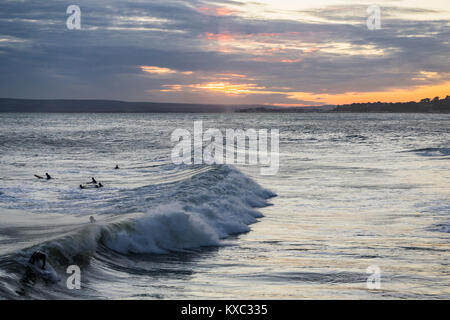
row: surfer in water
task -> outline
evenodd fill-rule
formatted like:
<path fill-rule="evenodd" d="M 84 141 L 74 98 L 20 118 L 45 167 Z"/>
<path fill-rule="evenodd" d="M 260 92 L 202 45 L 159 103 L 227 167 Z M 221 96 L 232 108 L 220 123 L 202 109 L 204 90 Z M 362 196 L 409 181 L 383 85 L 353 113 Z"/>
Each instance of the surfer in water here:
<path fill-rule="evenodd" d="M 120 168 L 119 167 L 117 164 L 115 168 L 116 170 Z"/>
<path fill-rule="evenodd" d="M 94 217 L 93 216 L 90 216 L 89 220 L 90 218 L 90 223 L 95 223 L 96 221 Z"/>
<path fill-rule="evenodd" d="M 33 265 L 34 265 L 36 261 L 41 261 L 43 262 L 42 266 L 42 270 L 45 270 L 45 267 L 47 258 L 46 254 L 38 250 L 36 252 L 35 251 L 31 257 L 30 256 L 29 263 L 30 263 Z"/>
<path fill-rule="evenodd" d="M 97 182 L 93 176 L 92 179 L 89 183 L 88 181 L 87 184 L 97 184 Z"/>
<path fill-rule="evenodd" d="M 45 173 L 46 178 L 45 179 L 49 180 L 53 178 L 47 173 Z M 39 179 L 44 179 L 44 177 L 37 175 L 34 176 L 37 177 Z"/>
<path fill-rule="evenodd" d="M 97 183 L 91 186 L 85 186 L 81 184 L 79 186 L 80 189 L 95 188 L 100 188 L 104 187 L 102 183 L 100 181 L 97 185 Z M 92 182 L 88 182 L 90 183 L 86 183 L 88 184 L 92 184 Z"/>

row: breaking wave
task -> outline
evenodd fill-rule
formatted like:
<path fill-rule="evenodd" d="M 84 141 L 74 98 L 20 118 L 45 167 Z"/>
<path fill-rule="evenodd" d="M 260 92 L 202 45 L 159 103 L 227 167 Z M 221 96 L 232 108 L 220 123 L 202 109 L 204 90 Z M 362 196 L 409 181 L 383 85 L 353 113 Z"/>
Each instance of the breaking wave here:
<path fill-rule="evenodd" d="M 232 166 L 216 166 L 175 183 L 170 183 L 165 186 L 165 196 L 149 208 L 141 208 L 141 212 L 130 214 L 117 214 L 117 219 L 94 223 L 85 223 L 68 234 L 62 234 L 54 239 L 22 250 L 5 259 L 14 261 L 14 268 L 18 273 L 26 267 L 28 259 L 32 252 L 37 249 L 45 251 L 48 255 L 49 261 L 57 271 L 62 273 L 69 264 L 86 265 L 100 253 L 103 257 L 114 254 L 126 255 L 131 254 L 164 254 L 220 245 L 222 239 L 234 234 L 249 232 L 250 226 L 263 216 L 257 209 L 269 205 L 266 200 L 276 195 L 270 191 L 265 189 Z M 149 186 L 137 188 L 133 191 L 136 197 L 141 198 L 149 190 Z"/>

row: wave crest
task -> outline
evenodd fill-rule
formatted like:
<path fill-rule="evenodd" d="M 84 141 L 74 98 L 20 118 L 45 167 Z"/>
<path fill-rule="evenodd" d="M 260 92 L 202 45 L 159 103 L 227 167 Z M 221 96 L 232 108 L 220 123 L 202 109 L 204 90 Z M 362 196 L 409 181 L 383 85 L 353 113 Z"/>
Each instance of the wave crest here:
<path fill-rule="evenodd" d="M 157 254 L 196 248 L 206 246 L 220 246 L 220 240 L 230 235 L 250 231 L 249 225 L 256 222 L 263 215 L 255 209 L 269 205 L 267 199 L 276 195 L 272 192 L 261 187 L 251 179 L 233 167 L 223 166 L 200 174 L 178 185 L 173 186 L 171 191 L 175 194 L 184 192 L 188 187 L 189 192 L 168 203 L 161 204 L 133 217 L 106 224 L 97 223 L 84 226 L 72 235 L 66 236 L 42 245 L 41 248 L 49 253 L 50 257 L 63 266 L 74 262 L 80 264 L 86 263 L 100 248 L 125 254 L 153 253 Z"/>

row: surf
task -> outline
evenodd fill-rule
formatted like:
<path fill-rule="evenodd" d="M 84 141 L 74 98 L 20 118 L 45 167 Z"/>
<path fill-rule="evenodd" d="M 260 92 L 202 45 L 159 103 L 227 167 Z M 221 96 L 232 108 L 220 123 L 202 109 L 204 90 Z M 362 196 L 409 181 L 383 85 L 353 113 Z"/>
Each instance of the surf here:
<path fill-rule="evenodd" d="M 176 182 L 170 182 L 157 188 L 165 190 L 165 197 L 161 197 L 151 206 L 142 206 L 138 212 L 105 216 L 97 214 L 95 223 L 90 222 L 88 216 L 83 224 L 74 224 L 59 236 L 53 236 L 52 240 L 36 243 L 31 247 L 26 247 L 10 255 L 11 262 L 8 267 L 20 278 L 24 270 L 28 270 L 43 281 L 54 283 L 66 277 L 65 271 L 69 265 L 77 265 L 83 268 L 89 268 L 93 260 L 100 258 L 106 262 L 113 256 L 118 255 L 125 259 L 130 255 L 157 255 L 184 252 L 210 247 L 221 247 L 223 239 L 235 234 L 250 232 L 250 225 L 255 223 L 264 215 L 257 209 L 270 205 L 268 200 L 276 195 L 272 192 L 264 188 L 232 166 L 222 165 L 199 170 L 195 174 L 184 178 Z M 28 264 L 29 255 L 38 249 L 48 254 L 49 269 L 45 271 Z M 150 190 L 154 191 L 154 186 L 149 185 L 135 189 L 127 195 L 134 194 L 135 198 L 140 198 Z M 4 261 L 5 257 L 0 257 Z"/>

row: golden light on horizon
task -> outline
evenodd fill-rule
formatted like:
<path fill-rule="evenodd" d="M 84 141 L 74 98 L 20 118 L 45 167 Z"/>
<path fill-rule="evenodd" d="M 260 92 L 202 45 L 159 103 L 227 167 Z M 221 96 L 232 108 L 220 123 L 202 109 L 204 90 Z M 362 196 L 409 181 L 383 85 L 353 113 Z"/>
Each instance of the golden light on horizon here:
<path fill-rule="evenodd" d="M 208 83 L 199 84 L 183 85 L 163 85 L 164 89 L 158 91 L 165 92 L 178 92 L 186 90 L 193 91 L 193 92 L 200 91 L 209 91 L 221 93 L 228 95 L 240 95 L 257 94 L 261 94 L 265 88 L 256 84 L 251 83 L 247 84 L 246 83 L 240 84 L 235 84 L 228 82 L 212 82 Z"/>
<path fill-rule="evenodd" d="M 225 16 L 234 15 L 237 11 L 236 9 L 232 9 L 227 7 L 209 7 L 205 6 L 197 9 L 197 11 L 201 13 L 206 15 L 219 16 Z"/>
<path fill-rule="evenodd" d="M 399 88 L 387 91 L 369 92 L 350 92 L 338 94 L 329 94 L 298 92 L 291 92 L 287 95 L 290 99 L 311 101 L 323 104 L 335 105 L 356 103 L 379 102 L 402 102 L 419 101 L 424 98 L 430 98 L 432 99 L 437 96 L 444 98 L 448 95 L 450 95 L 450 81 L 442 84 L 425 86 L 420 86 L 408 88 Z"/>
<path fill-rule="evenodd" d="M 255 91 L 253 90 L 265 89 L 265 87 L 260 87 L 256 84 L 234 84 L 227 82 L 220 82 L 216 83 L 209 83 L 200 85 L 196 85 L 195 88 L 208 90 L 213 91 L 220 92 L 233 95 L 249 94 Z"/>
<path fill-rule="evenodd" d="M 356 103 L 381 102 L 402 102 L 419 101 L 424 98 L 433 98 L 437 96 L 444 98 L 450 94 L 450 82 L 436 85 L 409 87 L 411 88 L 399 88 L 391 90 L 372 92 L 349 92 L 332 94 L 328 93 L 319 93 L 290 91 L 289 88 L 284 88 L 285 91 L 275 90 L 253 83 L 234 83 L 228 81 L 224 82 L 211 82 L 199 84 L 188 84 L 162 85 L 163 89 L 157 91 L 166 93 L 175 92 L 210 92 L 221 93 L 228 96 L 267 95 L 279 95 L 293 101 L 290 103 L 266 103 L 269 105 L 273 105 L 289 107 L 296 106 L 323 105 L 336 105 Z"/>
<path fill-rule="evenodd" d="M 194 73 L 191 71 L 179 72 L 175 70 L 167 68 L 160 67 L 154 66 L 140 66 L 140 69 L 144 72 L 150 74 L 162 75 L 169 74 L 175 74 L 180 73 L 178 74 L 190 75 Z"/>

